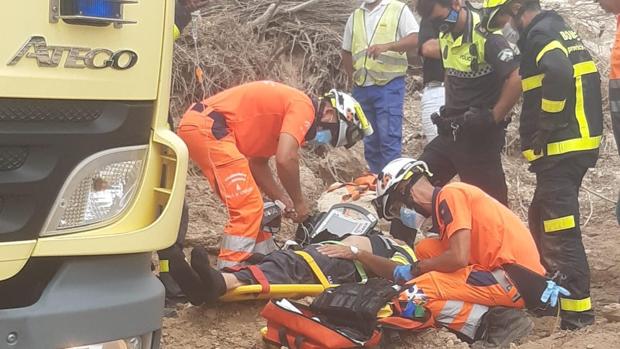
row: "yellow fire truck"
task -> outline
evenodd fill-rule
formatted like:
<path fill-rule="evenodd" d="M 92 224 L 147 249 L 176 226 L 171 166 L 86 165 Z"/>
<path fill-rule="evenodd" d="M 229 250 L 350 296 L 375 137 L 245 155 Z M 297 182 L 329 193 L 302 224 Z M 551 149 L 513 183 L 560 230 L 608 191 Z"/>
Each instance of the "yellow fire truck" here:
<path fill-rule="evenodd" d="M 158 349 L 165 289 L 150 270 L 152 252 L 169 246 L 175 241 L 182 210 L 188 158 L 186 146 L 168 127 L 167 118 L 171 80 L 174 14 L 174 0 L 20 0 L 3 2 L 0 24 L 2 36 L 0 47 L 0 348 Z"/>

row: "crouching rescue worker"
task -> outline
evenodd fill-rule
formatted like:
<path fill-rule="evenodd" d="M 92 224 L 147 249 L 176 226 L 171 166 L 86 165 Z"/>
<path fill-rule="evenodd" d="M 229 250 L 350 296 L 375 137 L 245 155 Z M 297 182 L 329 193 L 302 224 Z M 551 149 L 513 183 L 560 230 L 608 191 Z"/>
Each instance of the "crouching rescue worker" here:
<path fill-rule="evenodd" d="M 191 159 L 198 164 L 211 185 L 228 209 L 229 220 L 225 228 L 217 264 L 218 268 L 233 266 L 249 259 L 254 255 L 260 256 L 270 252 L 275 248 L 271 235 L 260 231 L 263 205 L 260 189 L 270 198 L 284 203 L 286 215 L 297 222 L 302 222 L 308 215 L 309 209 L 303 197 L 299 176 L 299 160 L 298 149 L 306 141 L 349 147 L 363 138 L 366 121 L 360 106 L 350 95 L 334 90 L 314 101 L 303 92 L 288 86 L 270 81 L 258 81 L 244 84 L 224 91 L 191 106 L 183 116 L 177 132 L 187 145 Z M 269 159 L 274 155 L 279 179 L 284 189 L 276 181 L 269 166 Z"/>
<path fill-rule="evenodd" d="M 563 285 L 571 292 L 571 296 L 561 299 L 561 329 L 577 329 L 594 323 L 594 316 L 590 296 L 590 275 L 588 263 L 581 236 L 578 194 L 584 176 L 589 168 L 596 165 L 601 137 L 603 120 L 600 76 L 590 54 L 579 37 L 555 11 L 542 11 L 538 0 L 487 0 L 484 4 L 489 29 L 502 27 L 511 20 L 520 33 L 519 47 L 522 54 L 520 70 L 524 95 L 522 111 L 520 118 L 520 135 L 523 154 L 530 163 L 530 170 L 536 174 L 537 186 L 529 212 L 529 226 L 539 248 L 544 266 L 551 272 L 559 272 Z"/>
<path fill-rule="evenodd" d="M 568 293 L 544 277 L 545 271 L 539 260 L 539 256 L 534 240 L 525 226 L 513 212 L 477 187 L 464 183 L 451 183 L 441 188 L 434 187 L 429 180 L 431 175 L 425 162 L 407 158 L 393 160 L 379 175 L 377 181 L 377 198 L 373 202 L 380 216 L 389 220 L 408 220 L 417 213 L 423 216 L 432 218 L 435 231 L 439 233 L 439 238 L 421 240 L 414 250 L 418 260 L 410 266 L 397 266 L 393 271 L 393 280 L 415 286 L 415 291 L 410 296 L 418 299 L 431 312 L 437 323 L 457 332 L 466 340 L 483 340 L 482 344 L 503 347 L 524 336 L 533 328 L 533 323 L 521 309 L 526 307 L 530 309 L 545 308 L 548 300 L 554 307 L 560 292 Z M 547 289 L 551 299 L 540 297 Z"/>

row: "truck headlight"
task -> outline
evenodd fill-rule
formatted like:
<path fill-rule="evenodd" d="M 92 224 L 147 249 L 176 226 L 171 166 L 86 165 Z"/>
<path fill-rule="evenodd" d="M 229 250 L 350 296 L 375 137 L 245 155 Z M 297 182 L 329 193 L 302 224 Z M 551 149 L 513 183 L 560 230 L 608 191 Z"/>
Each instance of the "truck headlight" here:
<path fill-rule="evenodd" d="M 123 339 L 106 342 L 102 343 L 78 346 L 67 348 L 64 349 L 152 349 L 152 334 L 147 335 L 139 336 Z"/>
<path fill-rule="evenodd" d="M 87 227 L 91 229 L 95 226 L 109 225 L 119 218 L 132 202 L 141 182 L 145 159 L 148 147 L 144 145 L 110 149 L 94 154 L 81 162 L 72 172 L 65 182 L 55 202 L 53 210 L 42 231 L 41 236 L 45 236 L 69 233 L 80 231 Z"/>

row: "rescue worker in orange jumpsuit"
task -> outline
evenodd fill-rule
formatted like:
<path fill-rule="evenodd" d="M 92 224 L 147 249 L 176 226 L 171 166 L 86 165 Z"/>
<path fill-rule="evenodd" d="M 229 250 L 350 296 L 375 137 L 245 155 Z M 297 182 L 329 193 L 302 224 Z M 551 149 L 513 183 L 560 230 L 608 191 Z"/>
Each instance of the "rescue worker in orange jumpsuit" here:
<path fill-rule="evenodd" d="M 448 184 L 442 188 L 435 188 L 428 179 L 432 177 L 425 162 L 402 157 L 393 161 L 384 168 L 377 178 L 377 197 L 373 203 L 380 217 L 390 220 L 398 220 L 413 227 L 419 216 L 432 217 L 434 230 L 440 237 L 424 239 L 415 246 L 415 253 L 418 261 L 409 266 L 386 267 L 384 274 L 398 282 L 403 282 L 416 287 L 406 296 L 421 299 L 421 304 L 431 312 L 438 324 L 445 326 L 469 340 L 482 340 L 484 345 L 503 347 L 524 336 L 533 328 L 533 323 L 521 309 L 543 306 L 548 302 L 555 307 L 560 293 L 566 295 L 567 291 L 544 277 L 546 271 L 541 264 L 535 242 L 523 222 L 505 206 L 475 186 L 458 182 Z M 546 291 L 548 298 L 540 297 Z"/>
<path fill-rule="evenodd" d="M 305 141 L 349 147 L 372 132 L 358 103 L 349 95 L 333 90 L 321 98 L 314 100 L 301 91 L 282 84 L 270 81 L 259 81 L 245 84 L 228 89 L 193 105 L 187 110 L 180 122 L 177 132 L 188 146 L 190 157 L 201 169 L 212 187 L 227 207 L 229 220 L 225 228 L 217 265 L 221 269 L 257 259 L 275 249 L 271 234 L 259 231 L 263 212 L 263 201 L 260 190 L 273 200 L 278 200 L 285 205 L 285 215 L 300 223 L 310 214 L 303 196 L 300 183 L 298 149 Z M 274 155 L 279 180 L 282 186 L 278 184 L 269 166 L 269 159 Z"/>

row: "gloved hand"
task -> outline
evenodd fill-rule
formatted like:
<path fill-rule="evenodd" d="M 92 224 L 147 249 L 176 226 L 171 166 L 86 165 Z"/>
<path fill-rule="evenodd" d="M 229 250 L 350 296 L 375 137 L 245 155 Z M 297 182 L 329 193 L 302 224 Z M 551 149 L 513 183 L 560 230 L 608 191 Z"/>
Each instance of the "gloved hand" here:
<path fill-rule="evenodd" d="M 533 151 L 535 155 L 539 155 L 543 154 L 543 150 L 548 142 L 548 140 L 552 132 L 552 131 L 548 130 L 544 130 L 538 129 L 540 130 L 535 131 L 532 138 L 531 145 Z"/>
<path fill-rule="evenodd" d="M 549 115 L 543 111 L 539 118 L 538 123 L 538 129 L 534 132 L 531 143 L 532 150 L 533 150 L 535 155 L 539 155 L 543 154 L 543 150 L 548 142 L 550 137 L 552 133 L 563 128 L 569 125 L 561 119 L 560 120 L 561 116 Z"/>
<path fill-rule="evenodd" d="M 431 120 L 434 125 L 439 125 L 441 121 L 441 116 L 439 112 L 435 112 L 431 114 Z"/>
<path fill-rule="evenodd" d="M 393 278 L 394 282 L 401 285 L 411 280 L 419 275 L 418 262 L 413 263 L 415 264 L 409 265 L 400 265 L 396 266 L 393 272 Z"/>
<path fill-rule="evenodd" d="M 493 114 L 492 110 L 487 108 L 470 107 L 463 115 L 464 122 L 463 123 L 465 129 L 479 130 L 484 130 L 492 126 L 496 125 Z"/>
<path fill-rule="evenodd" d="M 445 106 L 441 106 L 438 111 L 431 114 L 431 120 L 435 125 L 440 126 L 441 121 L 442 123 L 442 118 L 446 117 L 446 108 Z"/>
<path fill-rule="evenodd" d="M 548 304 L 553 307 L 557 306 L 559 296 L 570 296 L 570 292 L 566 289 L 556 284 L 554 281 L 548 280 L 547 283 L 547 288 L 543 292 L 540 299 L 542 303 Z"/>
<path fill-rule="evenodd" d="M 452 129 L 451 125 L 454 120 L 449 117 L 446 107 L 442 105 L 438 112 L 434 112 L 431 116 L 431 120 L 434 125 L 436 125 L 437 130 L 439 134 L 447 135 L 451 133 Z"/>

